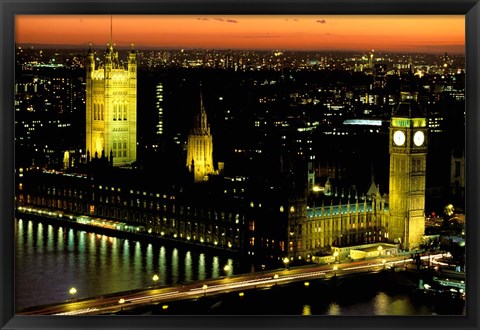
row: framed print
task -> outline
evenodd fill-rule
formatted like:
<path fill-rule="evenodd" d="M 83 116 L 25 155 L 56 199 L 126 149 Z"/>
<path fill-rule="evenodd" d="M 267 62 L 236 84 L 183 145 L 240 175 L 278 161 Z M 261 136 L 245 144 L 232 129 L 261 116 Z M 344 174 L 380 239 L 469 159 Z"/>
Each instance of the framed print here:
<path fill-rule="evenodd" d="M 412 328 L 478 328 L 478 290 L 477 229 L 478 198 L 479 20 L 479 1 L 341 1 L 175 2 L 157 1 L 137 2 L 96 2 L 2 1 L 2 140 L 1 183 L 2 329 L 45 328 L 280 328 L 394 328 L 400 325 Z"/>

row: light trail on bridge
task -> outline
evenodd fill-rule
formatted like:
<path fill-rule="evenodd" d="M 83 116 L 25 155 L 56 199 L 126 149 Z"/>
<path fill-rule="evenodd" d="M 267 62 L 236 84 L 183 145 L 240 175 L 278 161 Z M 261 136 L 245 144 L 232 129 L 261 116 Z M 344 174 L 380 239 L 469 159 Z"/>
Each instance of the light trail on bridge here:
<path fill-rule="evenodd" d="M 111 314 L 124 310 L 136 308 L 147 305 L 166 303 L 170 301 L 196 298 L 210 294 L 217 294 L 264 287 L 304 280 L 321 279 L 327 279 L 336 276 L 344 276 L 378 271 L 387 267 L 393 267 L 400 264 L 412 263 L 414 259 L 407 259 L 397 256 L 378 260 L 370 260 L 361 262 L 337 264 L 295 268 L 272 271 L 267 274 L 254 273 L 194 283 L 187 285 L 158 289 L 149 289 L 129 294 L 120 294 L 101 299 L 92 299 L 51 306 L 28 313 L 33 315 L 38 314 L 69 315 L 88 315 Z M 434 254 L 421 257 L 421 260 L 429 260 L 433 262 L 438 258 L 445 257 L 445 254 Z M 122 300 L 121 304 L 118 299 Z"/>

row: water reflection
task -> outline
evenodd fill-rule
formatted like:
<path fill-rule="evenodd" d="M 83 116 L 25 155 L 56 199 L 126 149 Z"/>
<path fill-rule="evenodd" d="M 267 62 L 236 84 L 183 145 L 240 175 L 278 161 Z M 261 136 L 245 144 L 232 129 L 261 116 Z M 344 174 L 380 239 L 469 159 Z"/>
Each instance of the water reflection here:
<path fill-rule="evenodd" d="M 228 264 L 233 272 L 238 268 L 238 261 L 218 256 L 211 255 L 181 248 L 172 248 L 154 244 L 137 242 L 124 239 L 105 236 L 78 230 L 39 223 L 26 219 L 16 221 L 16 276 L 15 274 L 16 306 L 18 310 L 31 306 L 57 302 L 69 299 L 68 291 L 73 285 L 78 290 L 76 297 L 87 297 L 151 286 L 153 273 L 159 275 L 158 285 L 167 285 L 221 276 L 220 265 Z"/>
<path fill-rule="evenodd" d="M 333 301 L 328 307 L 327 315 L 339 315 L 341 314 L 341 310 L 339 305 L 337 303 L 333 303 Z"/>
<path fill-rule="evenodd" d="M 388 315 L 389 307 L 389 305 L 391 302 L 389 298 L 385 293 L 381 292 L 374 298 L 375 315 Z"/>
<path fill-rule="evenodd" d="M 198 270 L 198 279 L 202 280 L 205 279 L 205 260 L 205 256 L 202 252 L 199 257 Z"/>
<path fill-rule="evenodd" d="M 303 308 L 302 314 L 303 316 L 312 315 L 311 312 L 311 306 L 309 305 L 304 305 Z"/>
<path fill-rule="evenodd" d="M 192 259 L 191 252 L 189 251 L 187 251 L 185 258 L 185 282 L 189 282 L 192 281 Z"/>

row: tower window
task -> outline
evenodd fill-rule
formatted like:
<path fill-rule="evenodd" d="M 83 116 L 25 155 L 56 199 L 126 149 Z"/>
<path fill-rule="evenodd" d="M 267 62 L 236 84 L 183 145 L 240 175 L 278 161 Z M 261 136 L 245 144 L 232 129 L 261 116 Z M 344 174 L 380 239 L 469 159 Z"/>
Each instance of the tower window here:
<path fill-rule="evenodd" d="M 122 120 L 122 113 L 123 105 L 119 105 L 117 106 L 118 108 L 118 115 L 117 119 L 120 120 Z"/>
<path fill-rule="evenodd" d="M 455 161 L 455 177 L 460 177 L 461 169 L 461 165 L 460 161 Z"/>

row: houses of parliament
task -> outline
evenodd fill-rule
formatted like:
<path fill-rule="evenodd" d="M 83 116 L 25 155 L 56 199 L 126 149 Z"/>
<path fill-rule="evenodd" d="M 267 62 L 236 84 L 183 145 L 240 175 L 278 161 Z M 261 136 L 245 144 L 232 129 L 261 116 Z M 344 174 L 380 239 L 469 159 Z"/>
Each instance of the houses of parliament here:
<path fill-rule="evenodd" d="M 307 183 L 308 174 L 307 161 L 300 162 L 304 167 L 297 168 L 299 183 L 286 178 L 277 188 L 263 186 L 260 181 L 251 182 L 248 178 L 222 175 L 215 171 L 213 159 L 214 141 L 207 118 L 208 107 L 201 94 L 197 114 L 192 124 L 183 163 L 190 179 L 174 185 L 163 184 L 163 179 L 142 175 L 141 170 L 129 168 L 137 159 L 137 73 L 136 54 L 134 50 L 128 53 L 127 68 L 122 67 L 113 45 L 109 45 L 101 66 L 97 66 L 94 52 L 90 49 L 87 54 L 86 67 L 86 156 L 87 164 L 98 158 L 108 159 L 109 169 L 102 171 L 89 168 L 86 174 L 72 175 L 77 169 L 62 172 L 30 171 L 21 178 L 22 190 L 18 192 L 18 205 L 40 207 L 77 214 L 110 219 L 143 226 L 148 234 L 225 249 L 256 257 L 301 259 L 310 260 L 322 250 L 338 247 L 351 247 L 368 244 L 392 243 L 405 250 L 413 250 L 419 247 L 425 230 L 425 188 L 428 133 L 425 115 L 418 104 L 415 93 L 402 93 L 397 106 L 391 117 L 389 132 L 389 182 L 389 193 L 381 192 L 374 180 L 367 192 L 350 191 L 338 193 L 328 180 L 316 186 Z"/>

